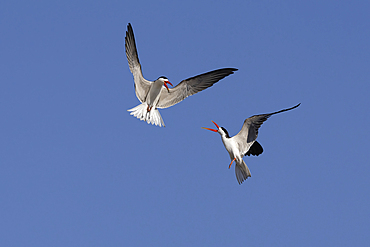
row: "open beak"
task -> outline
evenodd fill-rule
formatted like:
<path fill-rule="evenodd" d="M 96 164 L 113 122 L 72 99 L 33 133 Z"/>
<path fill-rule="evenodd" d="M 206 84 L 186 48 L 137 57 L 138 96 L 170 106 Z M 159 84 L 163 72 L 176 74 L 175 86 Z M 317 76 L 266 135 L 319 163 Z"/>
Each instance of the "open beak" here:
<path fill-rule="evenodd" d="M 215 125 L 217 128 L 218 129 L 212 129 L 204 127 L 201 127 L 201 128 L 216 132 L 218 132 L 219 126 L 213 121 L 212 121 Z"/>
<path fill-rule="evenodd" d="M 169 85 L 173 86 L 171 82 L 167 81 L 166 82 L 165 80 L 164 85 L 167 89 L 169 94 L 169 89 L 167 84 L 171 84 Z"/>

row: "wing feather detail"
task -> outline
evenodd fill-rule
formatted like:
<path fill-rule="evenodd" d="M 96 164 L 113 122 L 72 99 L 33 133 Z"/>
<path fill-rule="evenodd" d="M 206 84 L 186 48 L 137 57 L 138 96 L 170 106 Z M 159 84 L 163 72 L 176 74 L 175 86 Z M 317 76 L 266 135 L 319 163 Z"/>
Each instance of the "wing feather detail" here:
<path fill-rule="evenodd" d="M 241 155 L 248 155 L 247 151 L 248 152 L 250 148 L 254 143 L 257 138 L 258 134 L 258 131 L 262 124 L 270 117 L 275 114 L 281 113 L 287 111 L 297 108 L 300 104 L 300 103 L 295 106 L 275 112 L 266 114 L 255 115 L 249 118 L 245 119 L 243 126 L 239 133 L 233 137 L 238 144 Z"/>
<path fill-rule="evenodd" d="M 203 90 L 213 85 L 220 80 L 234 73 L 238 69 L 232 68 L 223 68 L 192 77 L 187 79 L 180 82 L 176 87 L 169 89 L 169 93 L 166 88 L 162 87 L 161 93 L 157 107 L 158 108 L 167 108 L 176 104 L 180 102 L 186 98 Z"/>
<path fill-rule="evenodd" d="M 127 25 L 127 29 L 125 39 L 125 46 L 127 59 L 131 73 L 133 74 L 135 85 L 135 89 L 136 95 L 140 102 L 144 102 L 147 94 L 150 88 L 152 82 L 149 81 L 144 78 L 142 74 L 141 65 L 139 61 L 138 55 L 136 47 L 135 39 L 132 27 L 130 23 Z"/>

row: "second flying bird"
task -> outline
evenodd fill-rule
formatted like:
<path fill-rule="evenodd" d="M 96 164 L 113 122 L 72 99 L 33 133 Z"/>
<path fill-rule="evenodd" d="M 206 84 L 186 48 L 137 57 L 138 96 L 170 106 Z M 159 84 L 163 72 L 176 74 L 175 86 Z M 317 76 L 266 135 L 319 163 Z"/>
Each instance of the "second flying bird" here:
<path fill-rule="evenodd" d="M 140 63 L 138 57 L 133 30 L 130 22 L 127 27 L 125 42 L 126 54 L 130 70 L 132 73 L 134 78 L 136 95 L 141 104 L 129 110 L 130 114 L 149 123 L 160 126 L 165 126 L 162 118 L 157 108 L 167 108 L 180 102 L 186 98 L 207 88 L 227 76 L 234 73 L 238 69 L 234 68 L 225 68 L 212 71 L 199 75 L 183 80 L 174 88 L 168 88 L 168 84 L 172 85 L 166 77 L 162 76 L 154 81 L 147 80 L 143 77 Z"/>
<path fill-rule="evenodd" d="M 258 135 L 258 131 L 261 126 L 267 119 L 273 115 L 287 111 L 297 108 L 300 104 L 300 103 L 295 106 L 271 113 L 255 115 L 246 119 L 243 124 L 242 128 L 239 133 L 234 136 L 230 137 L 227 131 L 224 127 L 219 127 L 216 123 L 212 121 L 216 125 L 217 129 L 213 129 L 202 127 L 204 129 L 210 130 L 219 133 L 221 136 L 222 141 L 225 147 L 229 154 L 231 161 L 229 169 L 235 160 L 235 172 L 238 183 L 240 184 L 249 177 L 251 177 L 251 174 L 248 168 L 243 159 L 243 156 L 250 155 L 255 155 L 257 156 L 263 152 L 263 148 L 256 140 Z"/>

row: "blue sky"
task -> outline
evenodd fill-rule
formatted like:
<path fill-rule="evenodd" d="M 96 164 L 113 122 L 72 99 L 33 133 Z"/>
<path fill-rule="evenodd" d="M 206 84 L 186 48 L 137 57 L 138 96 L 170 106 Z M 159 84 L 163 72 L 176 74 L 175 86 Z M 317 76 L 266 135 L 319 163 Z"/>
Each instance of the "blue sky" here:
<path fill-rule="evenodd" d="M 370 37 L 369 2 L 363 1 L 70 1 L 61 2 L 39 1 L 4 1 L 0 3 L 0 198 L 0 246 L 326 246 L 366 246 L 370 241 L 369 123 Z M 164 74 L 176 86 L 182 79 L 223 67 L 235 67 L 240 70 L 205 91 L 188 98 L 176 106 L 160 111 L 167 127 L 161 128 L 149 125 L 129 115 L 127 110 L 139 104 L 134 92 L 133 79 L 128 67 L 124 50 L 125 25 L 130 22 L 133 27 L 145 79 L 153 80 Z M 253 176 L 239 186 L 233 168 L 227 170 L 230 160 L 219 135 L 200 128 L 213 126 L 211 120 L 227 128 L 231 136 L 238 133 L 245 118 L 293 106 L 302 102 L 300 107 L 292 111 L 272 116 L 260 129 L 258 140 L 264 148 L 264 153 L 258 157 L 244 157 Z"/>

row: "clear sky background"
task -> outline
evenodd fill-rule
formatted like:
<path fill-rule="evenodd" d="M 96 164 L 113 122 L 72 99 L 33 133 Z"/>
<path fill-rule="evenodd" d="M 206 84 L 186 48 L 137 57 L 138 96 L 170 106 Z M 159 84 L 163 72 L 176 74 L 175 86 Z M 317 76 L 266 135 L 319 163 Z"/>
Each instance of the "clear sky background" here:
<path fill-rule="evenodd" d="M 0 246 L 367 246 L 370 242 L 370 204 L 369 159 L 370 3 L 365 1 L 200 1 L 1 1 L 0 9 Z M 139 104 L 134 92 L 133 79 L 128 67 L 124 47 L 125 26 L 130 22 L 133 27 L 145 79 L 153 80 L 164 74 L 176 86 L 182 79 L 223 67 L 235 67 L 240 70 L 204 91 L 188 98 L 176 106 L 160 111 L 167 127 L 161 128 L 150 125 L 131 116 L 127 110 Z M 233 167 L 228 169 L 230 160 L 219 135 L 200 128 L 213 126 L 211 120 L 228 129 L 231 136 L 238 133 L 245 118 L 290 107 L 302 102 L 298 109 L 273 116 L 261 126 L 258 140 L 264 148 L 264 153 L 258 157 L 244 157 L 253 176 L 238 186 Z"/>

